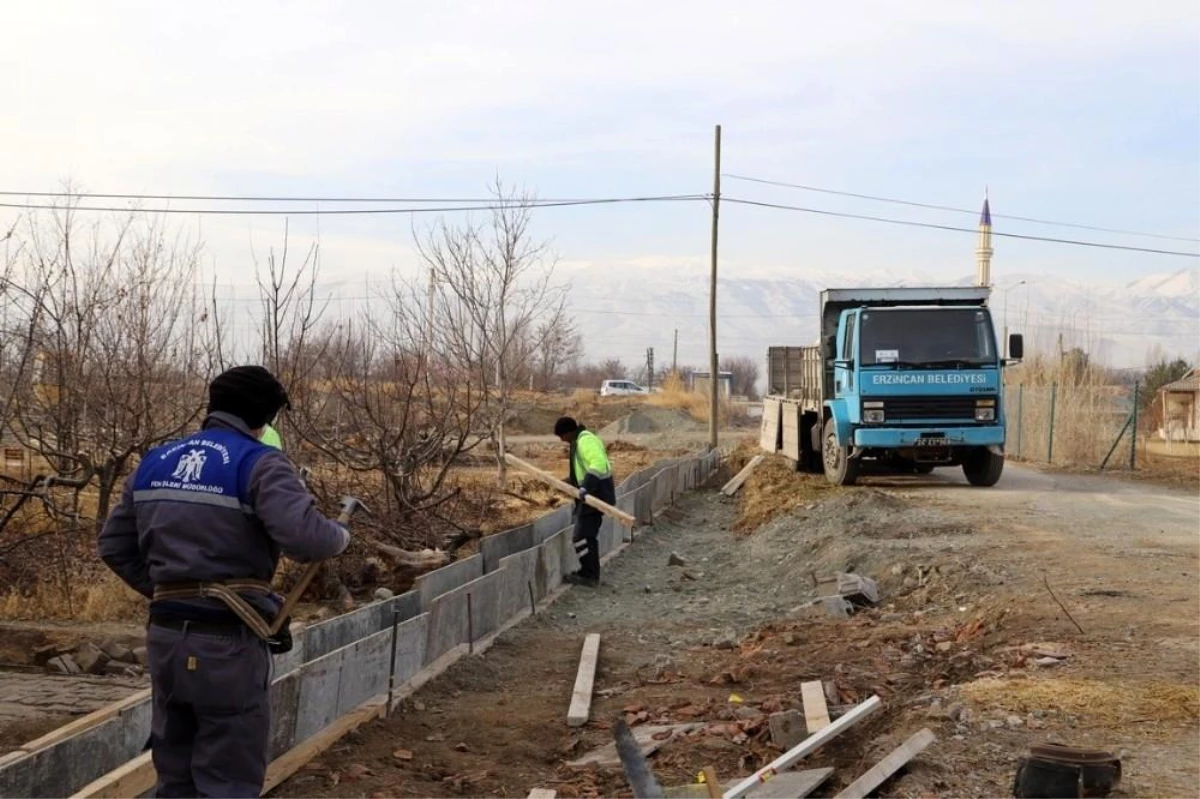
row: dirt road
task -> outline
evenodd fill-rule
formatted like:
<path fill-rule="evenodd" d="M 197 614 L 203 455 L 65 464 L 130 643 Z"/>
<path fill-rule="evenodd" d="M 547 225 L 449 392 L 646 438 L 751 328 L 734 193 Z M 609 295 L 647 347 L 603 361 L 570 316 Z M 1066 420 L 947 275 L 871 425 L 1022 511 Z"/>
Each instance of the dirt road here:
<path fill-rule="evenodd" d="M 707 764 L 732 778 L 774 758 L 765 714 L 798 706 L 802 680 L 833 680 L 843 703 L 879 694 L 886 708 L 811 758 L 808 766 L 835 766 L 834 778 L 818 795 L 831 795 L 909 735 L 927 725 L 939 739 L 907 772 L 884 787 L 881 796 L 1008 796 L 1017 759 L 1030 744 L 1047 740 L 1110 748 L 1125 759 L 1124 795 L 1190 795 L 1198 779 L 1198 538 L 1199 501 L 1188 494 L 1148 486 L 1009 467 L 1001 484 L 990 490 L 971 489 L 954 474 L 921 478 L 878 478 L 854 490 L 835 490 L 769 461 L 734 501 L 711 491 L 690 496 L 665 514 L 607 569 L 600 590 L 573 589 L 549 611 L 512 631 L 484 656 L 465 660 L 418 693 L 399 714 L 356 735 L 278 790 L 285 796 L 525 796 L 533 786 L 556 788 L 561 796 L 629 795 L 619 768 L 578 771 L 566 762 L 612 740 L 606 723 L 622 713 L 636 723 L 704 722 L 699 733 L 666 745 L 651 761 L 664 785 L 687 783 Z M 877 579 L 884 597 L 880 606 L 841 620 L 797 608 L 820 593 L 813 581 L 838 571 L 854 571 Z M 590 724 L 575 734 L 564 724 L 583 635 L 602 633 L 601 660 Z M 734 532 L 747 513 L 761 519 L 763 496 L 790 496 L 790 510 L 752 529 Z M 1046 583 L 1084 631 L 1080 632 L 1052 598 Z M 1021 651 L 1034 643 L 1056 659 Z M 667 565 L 672 551 L 685 560 L 685 567 Z"/>

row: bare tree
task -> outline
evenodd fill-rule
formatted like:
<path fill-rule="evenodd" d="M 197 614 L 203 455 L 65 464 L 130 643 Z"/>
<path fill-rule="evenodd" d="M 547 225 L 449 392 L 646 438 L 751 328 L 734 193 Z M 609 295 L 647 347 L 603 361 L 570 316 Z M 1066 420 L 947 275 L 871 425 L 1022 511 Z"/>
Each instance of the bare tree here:
<path fill-rule="evenodd" d="M 566 288 L 552 283 L 554 264 L 546 243 L 533 241 L 530 229 L 533 208 L 531 196 L 508 191 L 498 179 L 492 187 L 496 200 L 488 222 L 451 225 L 442 220 L 416 239 L 418 251 L 434 277 L 437 294 L 437 318 L 432 324 L 449 343 L 453 361 L 472 364 L 480 385 L 486 387 L 500 488 L 507 486 L 505 424 L 514 387 L 513 371 L 538 325 L 561 308 Z"/>
<path fill-rule="evenodd" d="M 736 356 L 723 359 L 720 367 L 721 371 L 730 372 L 732 376 L 732 383 L 731 390 L 732 394 L 744 396 L 754 399 L 757 395 L 757 382 L 759 378 L 759 366 L 756 360 L 747 356 Z"/>
<path fill-rule="evenodd" d="M 626 379 L 628 374 L 628 370 L 624 363 L 618 358 L 609 358 L 600 363 L 600 370 L 603 374 L 605 379 Z"/>
<path fill-rule="evenodd" d="M 535 334 L 537 348 L 532 362 L 536 364 L 539 387 L 544 391 L 552 389 L 556 380 L 565 368 L 577 363 L 583 354 L 582 336 L 578 332 L 572 319 L 568 316 L 565 307 L 560 307 L 537 327 Z"/>
<path fill-rule="evenodd" d="M 19 440 L 49 463 L 54 483 L 77 489 L 69 516 L 77 521 L 80 516 L 78 491 L 95 481 L 98 494 L 94 519 L 100 525 L 106 517 L 116 485 L 129 469 L 133 457 L 180 432 L 198 416 L 200 392 L 206 373 L 208 339 L 202 327 L 203 308 L 194 288 L 199 246 L 177 238 L 172 241 L 159 221 L 132 212 L 114 220 L 110 227 L 100 223 L 81 229 L 70 206 L 53 212 L 45 225 L 31 218 L 24 260 L 25 296 L 37 299 L 29 323 L 32 357 L 18 375 L 13 429 Z"/>

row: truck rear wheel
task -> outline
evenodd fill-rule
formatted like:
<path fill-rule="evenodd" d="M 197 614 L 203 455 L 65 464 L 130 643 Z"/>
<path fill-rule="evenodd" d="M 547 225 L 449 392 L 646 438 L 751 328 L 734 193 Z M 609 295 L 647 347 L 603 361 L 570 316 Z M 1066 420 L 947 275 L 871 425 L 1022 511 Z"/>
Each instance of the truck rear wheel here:
<path fill-rule="evenodd" d="M 838 445 L 835 421 L 831 418 L 826 420 L 823 431 L 823 463 L 825 476 L 830 483 L 841 486 L 850 486 L 855 484 L 858 474 L 858 462 L 849 458 L 850 448 Z"/>
<path fill-rule="evenodd" d="M 981 447 L 969 453 L 962 466 L 965 477 L 972 486 L 989 487 L 997 483 L 1003 471 L 1004 461 L 1003 455 L 997 455 L 985 447 Z"/>

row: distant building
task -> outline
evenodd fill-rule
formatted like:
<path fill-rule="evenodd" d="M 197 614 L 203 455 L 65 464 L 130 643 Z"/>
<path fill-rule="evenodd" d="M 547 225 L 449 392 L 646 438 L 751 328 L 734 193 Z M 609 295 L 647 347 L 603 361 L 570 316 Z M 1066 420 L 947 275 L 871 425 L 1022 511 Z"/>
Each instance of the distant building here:
<path fill-rule="evenodd" d="M 694 371 L 689 376 L 689 390 L 707 396 L 710 392 L 708 371 Z M 728 399 L 732 393 L 733 372 L 721 371 L 718 374 L 718 393 L 721 398 Z"/>
<path fill-rule="evenodd" d="M 1159 389 L 1157 400 L 1160 404 L 1163 422 L 1159 432 L 1160 437 L 1168 441 L 1191 442 L 1200 441 L 1200 367 L 1194 367 L 1180 379 L 1166 385 Z"/>

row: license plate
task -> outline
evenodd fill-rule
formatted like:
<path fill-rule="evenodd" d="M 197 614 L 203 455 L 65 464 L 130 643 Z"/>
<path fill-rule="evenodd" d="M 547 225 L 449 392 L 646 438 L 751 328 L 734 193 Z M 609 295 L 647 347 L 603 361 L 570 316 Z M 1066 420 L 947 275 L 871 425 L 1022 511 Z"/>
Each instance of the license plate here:
<path fill-rule="evenodd" d="M 935 438 L 931 437 L 929 438 L 918 438 L 914 443 L 915 446 L 924 447 L 943 447 L 951 445 L 951 440 L 945 437 L 939 437 Z"/>

